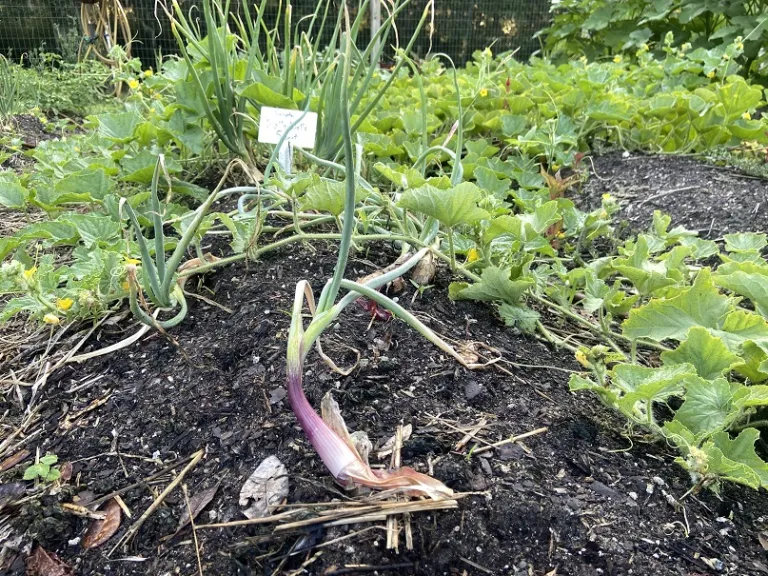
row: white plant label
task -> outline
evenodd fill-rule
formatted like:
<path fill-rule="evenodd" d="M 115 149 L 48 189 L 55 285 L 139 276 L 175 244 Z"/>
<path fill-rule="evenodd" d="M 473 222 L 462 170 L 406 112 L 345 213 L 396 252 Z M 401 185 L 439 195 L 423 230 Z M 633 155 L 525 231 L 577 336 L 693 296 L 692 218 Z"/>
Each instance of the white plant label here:
<path fill-rule="evenodd" d="M 317 113 L 269 107 L 262 107 L 261 112 L 258 138 L 258 142 L 269 144 L 277 144 L 290 127 L 290 131 L 283 142 L 292 146 L 307 149 L 314 149 L 317 126 Z M 292 127 L 290 126 L 299 119 L 299 123 Z"/>

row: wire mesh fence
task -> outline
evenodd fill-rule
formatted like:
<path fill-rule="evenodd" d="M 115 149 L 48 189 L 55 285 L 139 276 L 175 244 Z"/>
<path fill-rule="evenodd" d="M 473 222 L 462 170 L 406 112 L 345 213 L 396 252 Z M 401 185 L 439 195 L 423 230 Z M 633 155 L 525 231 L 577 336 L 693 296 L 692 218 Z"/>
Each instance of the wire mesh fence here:
<path fill-rule="evenodd" d="M 414 47 L 414 55 L 422 57 L 429 53 L 447 53 L 459 66 L 471 58 L 473 52 L 492 45 L 495 53 L 517 49 L 517 58 L 526 59 L 540 47 L 533 35 L 548 24 L 550 0 L 436 0 L 434 11 Z M 47 52 L 57 53 L 67 61 L 76 61 L 90 35 L 81 16 L 81 10 L 95 0 L 87 0 L 82 4 L 76 0 L 1 0 L 0 5 L 0 53 L 16 58 Z M 158 54 L 174 54 L 177 48 L 167 17 L 155 0 L 122 0 L 129 21 L 133 38 L 132 55 L 141 58 L 145 65 L 152 66 Z M 397 36 L 401 42 L 411 37 L 428 0 L 413 0 L 397 18 Z M 317 5 L 317 0 L 291 0 L 294 23 L 312 13 Z M 265 18 L 267 23 L 273 23 L 283 13 L 280 0 L 269 1 Z M 189 14 L 201 16 L 199 9 L 200 0 L 184 0 L 180 3 Z M 370 19 L 367 13 L 358 39 L 365 43 L 370 37 Z M 382 17 L 386 19 L 386 3 L 382 3 Z M 232 2 L 233 10 L 239 10 L 239 2 Z M 389 35 L 388 44 L 396 41 L 394 35 Z"/>

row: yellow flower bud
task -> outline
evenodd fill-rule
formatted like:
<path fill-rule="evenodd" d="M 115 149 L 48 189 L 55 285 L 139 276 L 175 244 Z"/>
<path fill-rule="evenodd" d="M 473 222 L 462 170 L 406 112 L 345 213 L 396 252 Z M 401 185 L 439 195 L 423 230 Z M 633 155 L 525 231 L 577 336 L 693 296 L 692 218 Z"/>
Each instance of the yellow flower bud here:
<path fill-rule="evenodd" d="M 621 63 L 622 61 L 622 57 L 618 55 L 613 58 L 613 62 L 617 63 Z"/>
<path fill-rule="evenodd" d="M 135 90 L 139 87 L 139 83 L 138 80 L 132 79 L 128 81 L 128 85 L 131 90 Z"/>
<path fill-rule="evenodd" d="M 51 313 L 47 313 L 43 318 L 43 321 L 47 324 L 53 325 L 57 325 L 60 324 L 60 320 L 56 315 Z"/>
<path fill-rule="evenodd" d="M 148 78 L 153 76 L 153 71 L 150 69 L 148 69 L 143 72 L 144 76 Z"/>
<path fill-rule="evenodd" d="M 33 277 L 37 270 L 37 266 L 34 266 L 30 268 L 24 271 L 23 270 L 23 275 L 26 280 L 30 280 Z"/>
<path fill-rule="evenodd" d="M 715 77 L 715 72 L 716 71 L 712 70 L 706 74 L 707 78 L 709 78 L 711 79 Z"/>
<path fill-rule="evenodd" d="M 66 311 L 70 309 L 74 303 L 73 299 L 69 298 L 65 298 L 61 299 L 58 299 L 56 303 L 57 308 L 62 311 Z"/>
<path fill-rule="evenodd" d="M 486 97 L 488 94 L 488 90 L 486 89 L 481 89 L 479 93 L 480 96 L 482 97 Z"/>
<path fill-rule="evenodd" d="M 475 248 L 470 248 L 467 253 L 467 257 L 466 259 L 467 263 L 475 262 L 476 261 L 480 259 L 480 255 L 478 250 Z"/>
<path fill-rule="evenodd" d="M 745 120 L 751 120 L 751 115 L 749 112 L 745 112 L 740 116 Z"/>

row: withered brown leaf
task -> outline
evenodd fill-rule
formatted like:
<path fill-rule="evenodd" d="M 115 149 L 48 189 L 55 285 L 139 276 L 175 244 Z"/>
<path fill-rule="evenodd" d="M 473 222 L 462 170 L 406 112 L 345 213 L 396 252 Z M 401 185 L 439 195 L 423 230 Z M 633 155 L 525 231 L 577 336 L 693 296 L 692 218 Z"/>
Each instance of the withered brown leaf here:
<path fill-rule="evenodd" d="M 27 576 L 73 576 L 74 572 L 73 568 L 61 560 L 56 554 L 47 551 L 38 545 L 27 559 L 26 564 L 26 572 Z"/>
<path fill-rule="evenodd" d="M 26 450 L 22 450 L 7 458 L 0 463 L 0 473 L 8 470 L 14 467 L 30 455 L 30 451 Z"/>
<path fill-rule="evenodd" d="M 177 533 L 189 523 L 190 523 L 190 517 L 189 510 L 191 509 L 192 514 L 191 519 L 195 519 L 199 514 L 211 501 L 214 497 L 219 487 L 220 483 L 217 483 L 216 485 L 198 493 L 189 498 L 189 508 L 185 500 L 182 504 L 183 508 L 179 523 L 177 530 Z"/>
<path fill-rule="evenodd" d="M 65 462 L 59 467 L 60 473 L 60 479 L 65 482 L 70 480 L 72 476 L 73 472 L 73 465 L 69 462 Z"/>
<path fill-rule="evenodd" d="M 111 499 L 99 510 L 107 515 L 104 520 L 96 520 L 92 522 L 83 538 L 82 543 L 83 548 L 87 549 L 100 546 L 112 537 L 120 527 L 121 519 L 121 508 L 115 499 Z"/>

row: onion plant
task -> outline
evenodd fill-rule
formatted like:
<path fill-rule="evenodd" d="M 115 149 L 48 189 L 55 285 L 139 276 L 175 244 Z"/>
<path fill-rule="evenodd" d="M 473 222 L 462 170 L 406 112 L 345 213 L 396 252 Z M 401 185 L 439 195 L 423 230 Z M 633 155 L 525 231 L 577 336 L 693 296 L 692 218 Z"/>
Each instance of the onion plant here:
<path fill-rule="evenodd" d="M 187 19 L 178 2 L 173 0 L 172 11 L 165 10 L 171 21 L 173 33 L 188 67 L 188 71 L 197 86 L 205 115 L 219 139 L 232 153 L 244 159 L 250 158 L 248 143 L 244 129 L 247 117 L 245 113 L 246 99 L 238 97 L 235 87 L 237 65 L 239 58 L 237 42 L 229 30 L 228 17 L 230 4 L 228 0 L 223 7 L 214 0 L 206 0 L 202 2 L 204 20 L 207 36 L 203 37 L 200 29 L 192 18 Z M 258 40 L 251 45 L 247 55 L 245 77 L 249 78 L 257 59 Z M 209 101 L 207 76 L 197 66 L 196 58 L 208 65 L 214 98 L 214 105 Z M 254 26 L 260 32 L 261 24 L 260 17 Z M 196 59 L 190 52 L 194 48 Z M 263 0 L 262 6 L 267 3 Z"/>
<path fill-rule="evenodd" d="M 341 34 L 341 10 L 326 50 L 319 47 L 333 0 L 320 1 L 309 19 L 308 30 L 300 31 L 301 21 L 293 27 L 291 3 L 287 3 L 282 17 L 283 35 L 278 38 L 279 20 L 271 30 L 266 27 L 264 16 L 267 0 L 262 0 L 252 16 L 248 3 L 243 4 L 244 19 L 230 14 L 230 1 L 203 0 L 202 5 L 206 36 L 192 18 L 185 15 L 178 1 L 174 0 L 168 14 L 172 22 L 172 29 L 197 91 L 204 114 L 221 142 L 235 155 L 252 165 L 254 161 L 250 141 L 256 121 L 251 113 L 264 105 L 315 110 L 319 115 L 316 155 L 326 160 L 338 159 L 342 149 L 340 94 L 342 83 L 350 97 L 349 110 L 354 120 L 352 134 L 364 123 L 393 82 L 406 61 L 399 57 L 387 80 L 377 83 L 378 64 L 386 47 L 386 39 L 395 27 L 395 19 L 412 0 L 395 0 L 387 18 L 362 52 L 355 48 L 346 68 L 350 73 L 345 75 L 335 53 L 342 50 L 348 36 L 354 47 L 368 8 L 368 0 L 360 1 L 356 20 Z M 427 20 L 432 4 L 428 2 L 413 34 L 401 54 L 408 54 Z M 229 21 L 235 21 L 236 33 L 230 29 Z M 278 41 L 283 42 L 282 50 L 278 49 Z"/>
<path fill-rule="evenodd" d="M 406 59 L 425 24 L 433 7 L 431 1 L 426 4 L 419 21 L 406 47 L 398 51 L 396 62 L 387 79 L 374 89 L 372 87 L 386 43 L 386 38 L 395 27 L 396 17 L 412 0 L 397 0 L 392 6 L 388 17 L 383 21 L 380 29 L 371 39 L 365 50 L 361 53 L 355 49 L 354 70 L 351 62 L 344 66 L 336 66 L 329 69 L 322 83 L 318 101 L 318 138 L 315 150 L 318 157 L 329 160 L 337 158 L 343 151 L 343 140 L 342 117 L 348 113 L 355 119 L 350 129 L 353 135 L 369 116 L 397 77 L 400 70 L 406 63 Z M 340 38 L 340 52 L 349 41 L 354 47 L 363 16 L 367 13 L 368 0 L 364 0 L 359 7 L 357 18 L 344 38 Z M 347 109 L 342 109 L 340 95 L 343 85 L 350 102 L 343 102 Z"/>
<path fill-rule="evenodd" d="M 204 264 L 211 261 L 213 257 L 203 255 L 199 241 L 200 227 L 215 200 L 224 195 L 232 193 L 253 192 L 258 189 L 251 187 L 242 187 L 220 190 L 229 173 L 228 167 L 219 184 L 196 210 L 190 213 L 190 218 L 183 228 L 183 232 L 170 256 L 166 259 L 166 238 L 164 215 L 158 192 L 160 176 L 165 173 L 164 158 L 160 155 L 156 163 L 150 189 L 149 212 L 153 233 L 153 240 L 145 238 L 137 213 L 124 197 L 120 202 L 120 212 L 126 214 L 132 226 L 140 252 L 141 278 L 140 283 L 135 263 L 131 263 L 126 266 L 131 311 L 143 323 L 157 328 L 166 329 L 178 325 L 187 315 L 187 305 L 183 288 L 183 279 L 177 274 L 185 267 Z M 146 296 L 153 305 L 163 310 L 180 309 L 173 317 L 167 320 L 157 320 L 150 311 Z M 181 264 L 189 246 L 194 246 L 197 251 L 197 258 Z"/>
<path fill-rule="evenodd" d="M 19 80 L 12 66 L 4 56 L 0 55 L 0 121 L 3 121 L 15 112 L 18 105 Z"/>
<path fill-rule="evenodd" d="M 313 410 L 303 391 L 303 364 L 312 346 L 317 343 L 324 330 L 330 326 L 347 306 L 362 296 L 373 300 L 415 329 L 438 347 L 468 367 L 475 367 L 413 315 L 381 293 L 377 289 L 412 269 L 428 252 L 430 248 L 424 248 L 405 259 L 403 263 L 361 284 L 344 279 L 355 223 L 355 188 L 356 184 L 347 82 L 342 82 L 338 96 L 339 100 L 346 194 L 341 237 L 337 263 L 332 277 L 324 286 L 316 306 L 310 284 L 305 280 L 300 281 L 296 287 L 287 347 L 287 375 L 289 400 L 302 428 L 324 463 L 336 480 L 344 486 L 357 485 L 430 497 L 435 499 L 451 495 L 452 491 L 436 479 L 406 467 L 388 471 L 372 470 L 348 431 L 334 403 L 324 403 L 323 419 Z M 347 36 L 345 52 L 340 57 L 341 68 L 348 78 L 350 71 L 350 40 Z M 305 298 L 313 319 L 304 327 L 303 312 Z M 338 299 L 341 290 L 347 291 L 346 295 Z M 427 241 L 434 239 L 434 228 Z"/>

